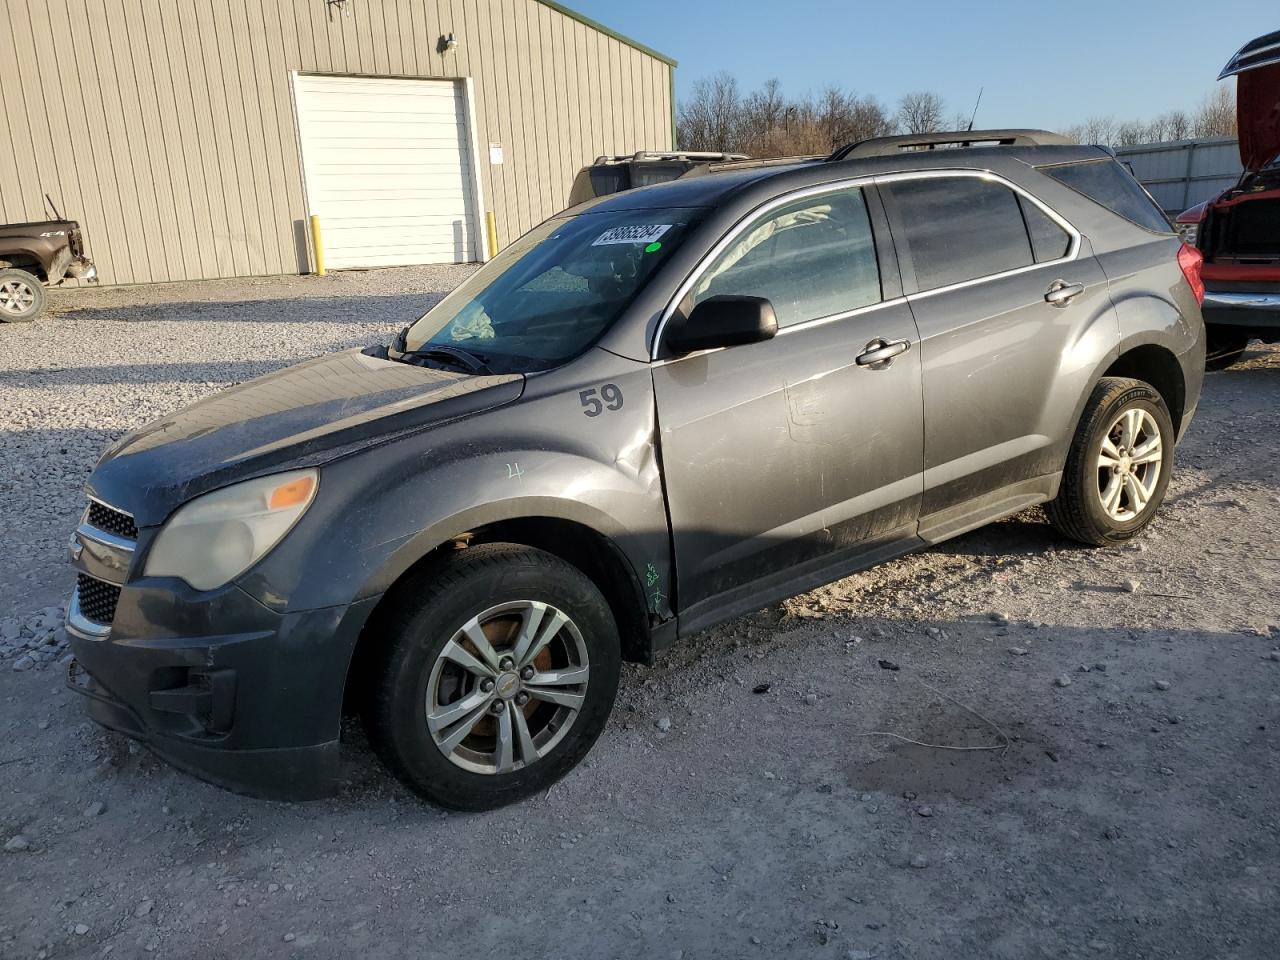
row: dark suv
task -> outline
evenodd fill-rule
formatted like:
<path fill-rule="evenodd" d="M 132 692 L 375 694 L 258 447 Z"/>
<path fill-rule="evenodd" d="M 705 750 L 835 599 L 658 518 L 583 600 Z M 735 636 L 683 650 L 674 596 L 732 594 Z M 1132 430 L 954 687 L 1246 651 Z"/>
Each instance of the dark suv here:
<path fill-rule="evenodd" d="M 323 356 L 219 393 L 125 437 L 105 452 L 88 482 L 89 504 L 70 548 L 79 575 L 68 618 L 76 658 L 68 682 L 88 696 L 91 715 L 204 778 L 261 795 L 310 798 L 334 789 L 342 708 L 361 712 L 377 752 L 411 788 L 440 803 L 474 810 L 511 802 L 545 788 L 581 761 L 607 722 L 624 660 L 647 661 L 678 638 L 1042 502 L 1063 535 L 1104 547 L 1133 538 L 1157 511 L 1200 392 L 1205 360 L 1197 253 L 1183 245 L 1137 183 L 1101 148 L 1062 145 L 1050 134 L 951 135 L 981 145 L 948 150 L 946 134 L 858 143 L 824 162 L 726 172 L 621 193 L 544 222 L 505 250 L 389 344 Z"/>
<path fill-rule="evenodd" d="M 716 152 L 663 152 L 641 151 L 632 155 L 600 156 L 579 171 L 571 187 L 568 203 L 570 207 L 601 197 L 627 190 L 676 180 L 693 172 L 706 172 L 751 159 L 747 155 Z"/>

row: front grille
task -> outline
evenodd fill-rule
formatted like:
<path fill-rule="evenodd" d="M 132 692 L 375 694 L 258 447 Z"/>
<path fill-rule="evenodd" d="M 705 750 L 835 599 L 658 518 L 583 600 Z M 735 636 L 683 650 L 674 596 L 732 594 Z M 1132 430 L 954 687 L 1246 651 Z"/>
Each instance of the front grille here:
<path fill-rule="evenodd" d="M 133 518 L 127 514 L 95 501 L 90 500 L 86 521 L 91 526 L 127 539 L 134 540 L 138 539 L 138 531 Z"/>
<path fill-rule="evenodd" d="M 117 604 L 121 590 L 119 586 L 105 582 L 82 573 L 77 576 L 77 600 L 81 614 L 90 621 L 105 626 L 110 626 L 114 618 Z"/>

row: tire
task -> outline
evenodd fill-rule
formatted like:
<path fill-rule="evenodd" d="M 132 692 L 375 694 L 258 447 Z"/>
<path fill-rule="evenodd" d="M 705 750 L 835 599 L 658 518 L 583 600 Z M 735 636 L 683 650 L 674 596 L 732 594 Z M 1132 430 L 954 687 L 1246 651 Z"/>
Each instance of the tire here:
<path fill-rule="evenodd" d="M 1160 394 L 1144 381 L 1108 376 L 1098 383 L 1087 402 L 1069 451 L 1058 496 L 1045 507 L 1051 524 L 1064 536 L 1092 546 L 1116 546 L 1136 536 L 1152 519 L 1164 497 L 1173 466 L 1175 436 L 1170 415 Z M 1154 455 L 1149 443 L 1158 436 L 1157 459 L 1130 464 L 1129 450 L 1139 449 L 1143 458 Z M 1136 445 L 1125 446 L 1122 440 L 1137 423 Z M 1104 504 L 1104 497 L 1115 502 L 1112 507 Z M 1111 468 L 1102 466 L 1105 457 Z M 1119 483 L 1119 493 L 1111 484 Z"/>
<path fill-rule="evenodd" d="M 621 661 L 619 634 L 611 610 L 596 585 L 578 569 L 548 553 L 525 546 L 490 543 L 461 551 L 399 592 L 383 625 L 389 640 L 380 663 L 374 666 L 364 719 L 373 747 L 386 765 L 408 787 L 432 802 L 458 810 L 487 810 L 516 802 L 548 788 L 581 762 L 606 725 L 617 692 Z M 537 626 L 527 647 L 521 637 L 530 621 Z"/>
<path fill-rule="evenodd" d="M 13 268 L 0 269 L 0 322 L 18 323 L 32 321 L 43 314 L 46 306 L 46 292 L 39 279 L 26 271 Z"/>

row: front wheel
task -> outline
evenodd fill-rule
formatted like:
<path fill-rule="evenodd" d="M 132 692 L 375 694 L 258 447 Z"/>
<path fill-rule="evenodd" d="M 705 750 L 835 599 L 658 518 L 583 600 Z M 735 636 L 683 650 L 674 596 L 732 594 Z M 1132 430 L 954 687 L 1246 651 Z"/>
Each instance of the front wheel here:
<path fill-rule="evenodd" d="M 1086 544 L 1098 546 L 1116 545 L 1132 538 L 1150 522 L 1163 499 L 1172 469 L 1175 438 L 1170 415 L 1160 394 L 1143 381 L 1108 376 L 1098 383 L 1085 407 L 1069 451 L 1058 497 L 1045 508 L 1051 523 L 1060 533 Z"/>
<path fill-rule="evenodd" d="M 382 759 L 407 786 L 435 803 L 461 810 L 488 810 L 521 800 L 555 783 L 585 756 L 605 726 L 615 698 L 620 674 L 620 640 L 610 608 L 594 583 L 575 567 L 544 551 L 510 544 L 491 544 L 466 549 L 391 602 L 399 605 L 387 620 L 388 642 L 365 716 L 372 743 Z"/>

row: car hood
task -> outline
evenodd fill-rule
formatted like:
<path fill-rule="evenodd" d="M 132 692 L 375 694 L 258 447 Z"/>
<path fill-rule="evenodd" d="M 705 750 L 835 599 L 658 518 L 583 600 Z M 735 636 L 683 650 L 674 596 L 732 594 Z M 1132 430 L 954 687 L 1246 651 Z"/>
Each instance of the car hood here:
<path fill-rule="evenodd" d="M 1219 80 L 1232 75 L 1237 77 L 1237 112 L 1240 158 L 1247 171 L 1256 172 L 1280 154 L 1280 30 L 1249 42 L 1236 53 L 1220 73 Z"/>
<path fill-rule="evenodd" d="M 316 465 L 423 427 L 509 403 L 520 396 L 525 379 L 520 374 L 473 376 L 381 359 L 350 350 L 317 358 L 255 379 L 206 398 L 124 436 L 104 452 L 88 483 L 89 494 L 133 514 L 140 528 L 160 523 L 180 504 L 200 494 L 238 480 L 277 471 Z"/>

